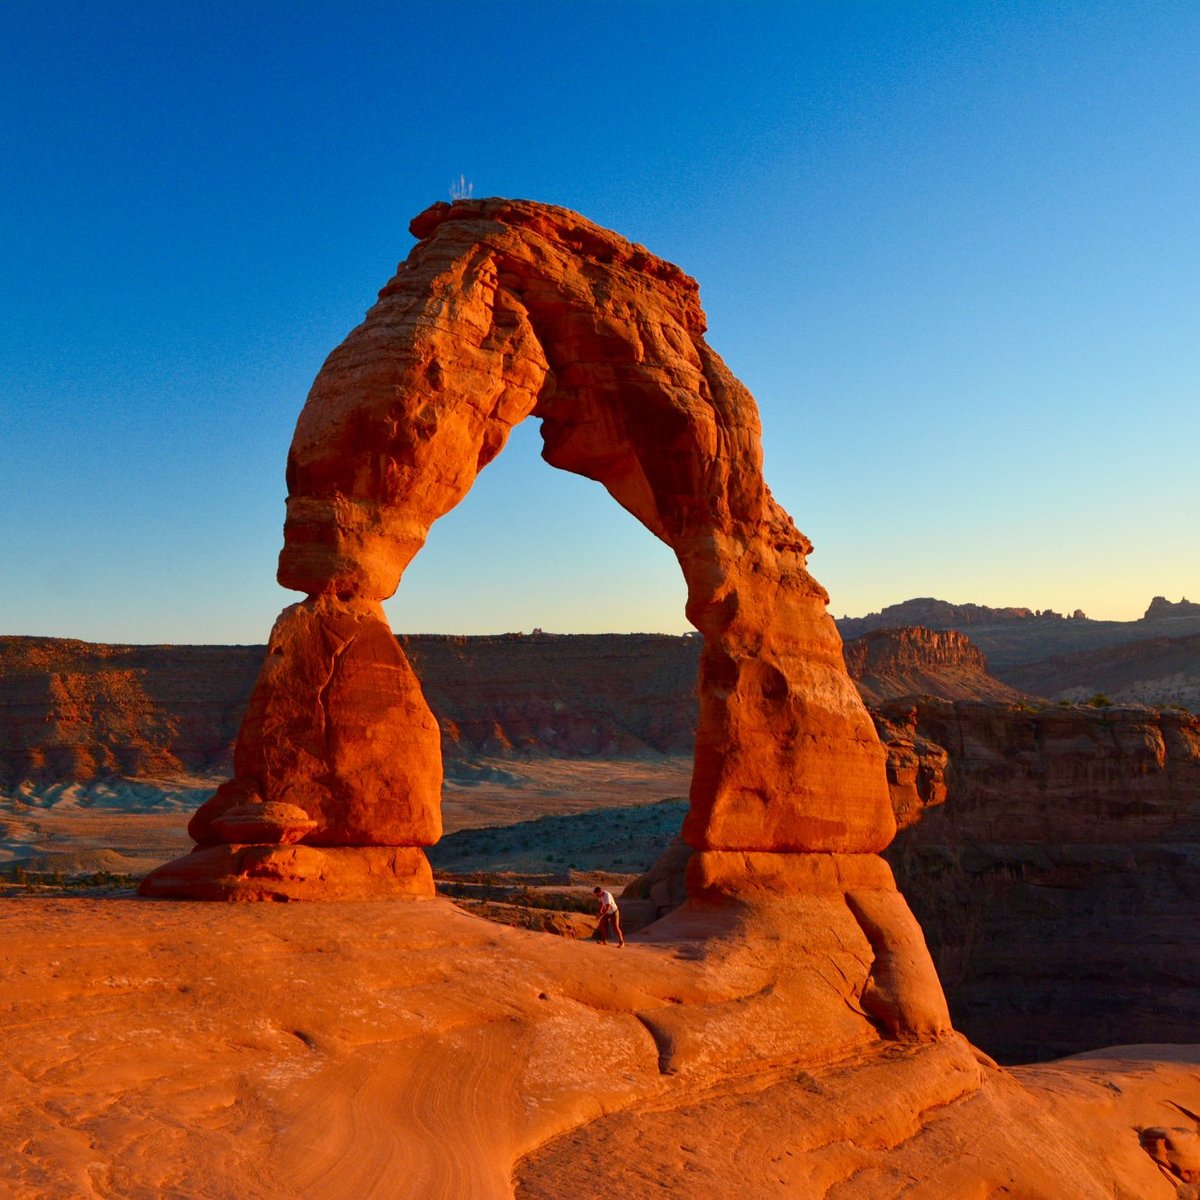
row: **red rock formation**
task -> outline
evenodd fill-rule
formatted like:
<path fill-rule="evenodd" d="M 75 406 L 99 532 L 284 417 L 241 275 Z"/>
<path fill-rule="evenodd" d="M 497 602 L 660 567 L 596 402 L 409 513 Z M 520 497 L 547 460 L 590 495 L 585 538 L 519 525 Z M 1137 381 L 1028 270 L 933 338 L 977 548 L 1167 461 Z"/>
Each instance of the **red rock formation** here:
<path fill-rule="evenodd" d="M 88 782 L 98 778 L 218 770 L 227 763 L 253 677 L 262 660 L 262 647 L 102 645 L 69 639 L 0 637 L 0 787 L 21 783 Z"/>
<path fill-rule="evenodd" d="M 285 609 L 273 630 L 264 664 L 250 701 L 234 755 L 235 777 L 193 816 L 189 831 L 200 845 L 229 841 L 213 825 L 226 808 L 258 799 L 297 806 L 318 824 L 303 840 L 310 845 L 430 845 L 441 836 L 439 731 L 411 669 L 377 604 L 323 597 Z"/>
<path fill-rule="evenodd" d="M 845 643 L 844 650 L 848 670 L 867 704 L 871 705 L 902 696 L 924 694 L 950 699 L 991 700 L 1013 702 L 1023 698 L 1021 692 L 989 675 L 986 657 L 966 635 L 952 630 L 936 631 L 920 627 L 873 631 Z"/>
<path fill-rule="evenodd" d="M 881 720 L 915 724 L 928 745 L 949 750 L 945 804 L 919 807 L 921 819 L 902 831 L 887 855 L 929 941 L 958 1027 L 987 1051 L 1008 1062 L 1047 1058 L 1102 1045 L 1191 1041 L 1200 1020 L 1200 889 L 1200 718 L 1177 711 L 1139 708 L 1019 707 L 925 699 L 885 705 Z M 918 752 L 917 768 L 938 766 Z"/>
<path fill-rule="evenodd" d="M 685 837 L 702 854 L 807 852 L 872 854 L 886 846 L 895 831 L 878 738 L 845 669 L 825 593 L 805 569 L 810 544 L 771 497 L 763 478 L 758 414 L 752 398 L 707 345 L 696 284 L 676 267 L 565 210 L 519 201 L 487 200 L 435 205 L 412 222 L 419 243 L 360 326 L 328 358 L 301 413 L 288 459 L 288 511 L 278 580 L 308 597 L 281 616 L 239 739 L 234 778 L 197 814 L 192 831 L 201 842 L 220 839 L 211 822 L 226 808 L 254 799 L 296 804 L 319 823 L 308 843 L 422 845 L 437 837 L 437 790 L 441 769 L 434 724 L 404 657 L 388 640 L 378 602 L 393 593 L 433 522 L 461 500 L 482 468 L 501 450 L 513 425 L 531 415 L 540 418 L 547 462 L 594 479 L 675 552 L 688 585 L 687 616 L 704 635 L 695 765 Z M 709 875 L 732 881 L 737 869 L 713 862 Z"/>
<path fill-rule="evenodd" d="M 887 771 L 890 794 L 898 829 L 903 829 L 921 819 L 927 809 L 944 803 L 948 793 L 946 778 L 950 757 L 943 747 L 924 735 L 918 727 L 918 709 L 915 703 L 893 703 L 886 712 L 871 710 L 876 726 L 887 752 Z"/>

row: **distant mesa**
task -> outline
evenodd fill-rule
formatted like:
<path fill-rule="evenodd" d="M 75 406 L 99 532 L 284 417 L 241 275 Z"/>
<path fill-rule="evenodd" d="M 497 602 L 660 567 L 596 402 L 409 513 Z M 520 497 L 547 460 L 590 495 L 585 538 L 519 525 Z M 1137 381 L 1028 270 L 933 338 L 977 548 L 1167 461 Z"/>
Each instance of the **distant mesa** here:
<path fill-rule="evenodd" d="M 847 641 L 844 650 L 847 667 L 865 701 L 870 705 L 906 695 L 934 695 L 953 700 L 964 699 L 1015 702 L 1025 698 L 1021 691 L 990 675 L 986 657 L 966 635 L 954 630 L 938 631 L 916 627 L 877 630 Z"/>
<path fill-rule="evenodd" d="M 863 617 L 842 617 L 837 623 L 844 638 L 857 638 L 877 630 L 919 626 L 930 629 L 966 632 L 987 657 L 993 672 L 1003 676 L 1006 670 L 1056 656 L 1162 636 L 1174 637 L 1200 632 L 1200 607 L 1184 599 L 1175 605 L 1157 596 L 1139 621 L 1092 620 L 1079 608 L 1069 618 L 1051 609 L 997 608 L 970 603 L 956 604 L 928 597 L 904 601 Z"/>
<path fill-rule="evenodd" d="M 972 624 L 1025 620 L 1042 615 L 1032 609 L 1021 607 L 994 608 L 972 603 L 955 604 L 930 597 L 919 597 L 888 606 L 879 612 L 856 618 L 844 617 L 837 623 L 844 636 L 854 637 L 880 629 L 922 626 L 934 629 L 949 629 Z M 1046 613 L 1056 618 L 1061 614 Z"/>
<path fill-rule="evenodd" d="M 1200 603 L 1191 602 L 1185 597 L 1174 603 L 1161 596 L 1156 596 L 1151 601 L 1142 619 L 1146 621 L 1162 620 L 1180 617 L 1200 617 Z"/>

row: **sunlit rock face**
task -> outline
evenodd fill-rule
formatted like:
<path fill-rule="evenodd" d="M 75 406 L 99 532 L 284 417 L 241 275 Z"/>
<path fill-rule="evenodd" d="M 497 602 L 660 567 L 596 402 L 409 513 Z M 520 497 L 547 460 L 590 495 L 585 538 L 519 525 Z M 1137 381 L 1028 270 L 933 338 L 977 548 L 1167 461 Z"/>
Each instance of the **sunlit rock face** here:
<path fill-rule="evenodd" d="M 687 616 L 703 635 L 695 764 L 684 838 L 701 853 L 874 853 L 887 845 L 895 830 L 879 738 L 846 670 L 826 594 L 805 568 L 810 544 L 771 496 L 763 478 L 759 416 L 753 398 L 705 342 L 697 284 L 676 267 L 567 210 L 526 202 L 495 199 L 434 205 L 411 223 L 419 242 L 365 319 L 326 360 L 300 416 L 287 462 L 288 503 L 278 580 L 307 598 L 282 614 L 238 740 L 234 779 L 196 814 L 191 833 L 203 845 L 223 841 L 213 821 L 232 805 L 277 801 L 302 808 L 317 824 L 306 845 L 427 845 L 439 836 L 440 757 L 436 727 L 401 651 L 389 639 L 379 602 L 393 594 L 433 523 L 460 501 L 519 421 L 539 417 L 547 463 L 595 479 L 675 553 L 688 587 Z M 698 868 L 705 879 L 736 879 L 737 857 Z"/>

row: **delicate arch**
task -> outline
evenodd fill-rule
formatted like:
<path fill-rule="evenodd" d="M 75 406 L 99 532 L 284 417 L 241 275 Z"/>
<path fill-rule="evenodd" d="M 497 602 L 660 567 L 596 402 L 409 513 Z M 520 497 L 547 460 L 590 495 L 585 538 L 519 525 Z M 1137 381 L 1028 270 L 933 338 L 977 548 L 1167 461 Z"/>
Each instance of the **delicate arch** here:
<path fill-rule="evenodd" d="M 540 417 L 547 463 L 592 478 L 675 552 L 688 585 L 687 618 L 704 634 L 696 754 L 685 840 L 709 858 L 710 878 L 736 875 L 745 852 L 871 853 L 888 844 L 894 831 L 881 746 L 846 670 L 824 591 L 805 569 L 810 544 L 771 496 L 763 480 L 759 417 L 753 399 L 706 342 L 696 283 L 674 266 L 569 211 L 528 202 L 494 199 L 435 205 L 412 222 L 418 244 L 364 319 L 324 363 L 299 418 L 287 463 L 288 502 L 278 581 L 307 597 L 281 614 L 237 744 L 234 778 L 200 809 L 189 828 L 201 844 L 231 842 L 220 826 L 229 809 L 251 802 L 290 805 L 315 825 L 301 835 L 306 846 L 422 846 L 440 837 L 441 763 L 437 727 L 378 604 L 392 594 L 435 520 L 460 501 L 521 419 Z"/>

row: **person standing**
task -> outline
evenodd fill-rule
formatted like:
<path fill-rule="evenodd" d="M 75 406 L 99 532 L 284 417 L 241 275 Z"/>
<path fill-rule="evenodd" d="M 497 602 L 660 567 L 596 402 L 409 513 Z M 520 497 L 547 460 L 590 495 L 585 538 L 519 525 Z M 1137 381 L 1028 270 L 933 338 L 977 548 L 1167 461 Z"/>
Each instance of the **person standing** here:
<path fill-rule="evenodd" d="M 623 947 L 625 943 L 620 924 L 618 907 L 612 893 L 598 885 L 592 890 L 598 901 L 600 919 L 596 932 L 601 944 L 608 944 L 608 933 L 614 932 L 618 940 L 619 947 Z"/>

